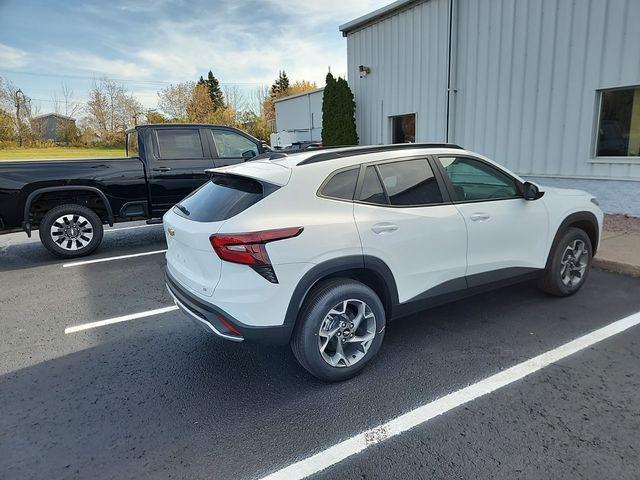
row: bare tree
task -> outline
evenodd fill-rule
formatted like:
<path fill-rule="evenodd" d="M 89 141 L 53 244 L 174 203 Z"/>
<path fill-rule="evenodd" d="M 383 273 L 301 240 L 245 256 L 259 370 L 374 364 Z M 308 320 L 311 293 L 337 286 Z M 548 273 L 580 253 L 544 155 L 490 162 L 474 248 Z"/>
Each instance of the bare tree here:
<path fill-rule="evenodd" d="M 143 108 L 139 101 L 129 94 L 124 86 L 104 76 L 99 80 L 94 80 L 86 106 L 87 125 L 105 141 L 110 143 L 123 141 L 122 133 L 129 127 L 134 126 L 143 115 Z"/>
<path fill-rule="evenodd" d="M 237 85 L 226 85 L 223 89 L 223 93 L 226 106 L 230 108 L 235 112 L 241 112 L 245 110 L 247 105 L 247 100 L 245 96 Z"/>
<path fill-rule="evenodd" d="M 31 137 L 31 129 L 30 127 L 32 115 L 31 99 L 19 88 L 12 83 L 0 77 L 0 109 L 13 118 L 14 130 L 21 147 L 25 141 Z"/>
<path fill-rule="evenodd" d="M 58 114 L 70 117 L 75 117 L 78 113 L 80 109 L 80 103 L 74 100 L 74 93 L 67 82 L 62 82 L 61 84 L 60 95 L 56 90 L 51 96 L 54 112 Z"/>
<path fill-rule="evenodd" d="M 158 98 L 158 105 L 161 111 L 174 121 L 185 121 L 187 118 L 187 111 L 193 99 L 196 83 L 189 81 L 170 85 L 157 92 Z"/>

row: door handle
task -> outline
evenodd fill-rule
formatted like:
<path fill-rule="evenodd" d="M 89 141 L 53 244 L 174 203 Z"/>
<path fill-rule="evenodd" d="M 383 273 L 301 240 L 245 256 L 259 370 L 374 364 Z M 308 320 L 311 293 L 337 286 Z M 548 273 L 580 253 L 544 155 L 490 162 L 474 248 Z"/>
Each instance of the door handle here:
<path fill-rule="evenodd" d="M 169 167 L 163 166 L 161 167 L 154 168 L 151 170 L 155 171 L 160 172 L 166 172 L 171 171 L 171 168 Z"/>
<path fill-rule="evenodd" d="M 485 213 L 475 213 L 471 215 L 470 216 L 470 220 L 473 221 L 480 221 L 480 222 L 488 220 L 491 218 L 489 214 Z"/>
<path fill-rule="evenodd" d="M 374 233 L 379 234 L 386 234 L 391 233 L 397 230 L 398 226 L 394 224 L 388 223 L 379 223 L 372 226 L 371 229 Z"/>

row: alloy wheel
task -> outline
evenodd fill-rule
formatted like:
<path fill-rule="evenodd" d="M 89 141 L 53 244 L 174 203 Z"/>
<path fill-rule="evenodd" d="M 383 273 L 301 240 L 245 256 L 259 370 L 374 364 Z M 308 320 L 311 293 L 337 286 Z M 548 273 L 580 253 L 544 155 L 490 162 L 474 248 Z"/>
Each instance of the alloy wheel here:
<path fill-rule="evenodd" d="M 577 239 L 569 244 L 564 251 L 562 256 L 560 273 L 562 282 L 565 286 L 571 287 L 575 287 L 583 280 L 588 264 L 588 251 L 584 241 Z"/>
<path fill-rule="evenodd" d="M 61 248 L 68 251 L 75 251 L 86 247 L 91 241 L 94 235 L 93 228 L 88 219 L 81 215 L 73 214 L 65 214 L 56 219 L 52 225 L 50 231 L 51 239 Z"/>
<path fill-rule="evenodd" d="M 374 313 L 368 304 L 362 300 L 348 299 L 337 304 L 328 312 L 320 326 L 318 337 L 318 345 L 322 358 L 333 367 L 349 367 L 359 362 L 367 353 L 376 335 L 376 321 Z"/>

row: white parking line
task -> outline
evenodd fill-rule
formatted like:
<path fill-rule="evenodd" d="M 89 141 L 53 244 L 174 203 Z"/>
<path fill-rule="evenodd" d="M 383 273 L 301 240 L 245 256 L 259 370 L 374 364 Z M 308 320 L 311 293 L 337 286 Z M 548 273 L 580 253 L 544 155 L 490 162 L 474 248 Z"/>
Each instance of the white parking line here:
<path fill-rule="evenodd" d="M 104 231 L 105 233 L 112 232 L 127 230 L 142 228 L 153 227 L 162 226 L 162 224 L 145 224 L 143 225 L 131 226 L 106 229 Z"/>
<path fill-rule="evenodd" d="M 162 250 L 124 255 L 112 257 L 102 258 L 90 260 L 80 261 L 68 263 L 65 263 L 61 266 L 64 268 L 80 266 L 90 264 L 106 262 L 111 261 L 131 258 L 164 253 L 168 250 L 164 249 Z"/>
<path fill-rule="evenodd" d="M 73 326 L 66 328 L 64 333 L 68 334 L 86 330 L 112 324 L 124 322 L 137 319 L 144 318 L 169 312 L 179 309 L 176 305 L 167 307 L 126 315 L 109 319 Z"/>
<path fill-rule="evenodd" d="M 632 327 L 640 324 L 640 311 L 533 358 L 462 389 L 417 408 L 376 427 L 370 429 L 264 477 L 260 480 L 293 480 L 306 478 L 361 452 L 367 448 L 423 424 L 433 418 L 523 378 L 549 365 Z"/>

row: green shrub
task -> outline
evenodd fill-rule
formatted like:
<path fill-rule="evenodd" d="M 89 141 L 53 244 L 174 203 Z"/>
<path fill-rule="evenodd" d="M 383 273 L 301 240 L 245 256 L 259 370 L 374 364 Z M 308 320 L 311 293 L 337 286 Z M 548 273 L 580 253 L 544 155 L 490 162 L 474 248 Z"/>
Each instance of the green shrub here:
<path fill-rule="evenodd" d="M 358 139 L 355 120 L 355 103 L 353 94 L 348 85 L 347 81 L 340 77 L 336 78 L 329 72 L 326 77 L 326 85 L 323 94 L 322 115 L 323 113 L 322 126 L 322 141 L 324 146 L 353 145 L 358 145 Z"/>

